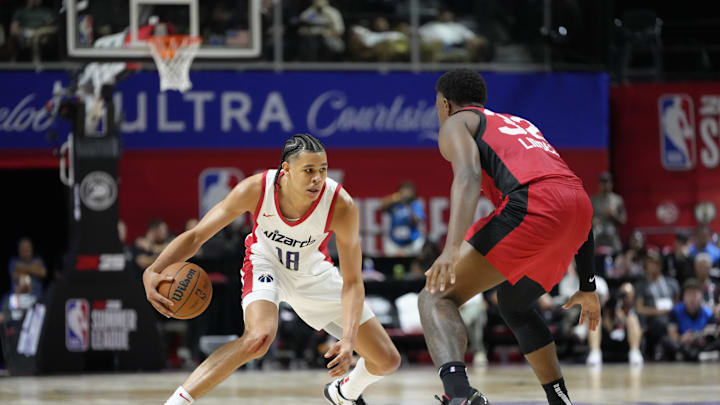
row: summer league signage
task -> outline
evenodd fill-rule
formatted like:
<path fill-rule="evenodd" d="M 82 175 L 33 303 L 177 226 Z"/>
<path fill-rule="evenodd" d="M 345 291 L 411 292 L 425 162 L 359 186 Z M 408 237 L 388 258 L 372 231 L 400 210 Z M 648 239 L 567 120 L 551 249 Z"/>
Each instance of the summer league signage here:
<path fill-rule="evenodd" d="M 121 129 L 124 149 L 233 148 L 275 148 L 290 135 L 299 132 L 311 132 L 330 147 L 373 148 L 400 147 L 435 148 L 438 125 L 435 110 L 434 84 L 441 73 L 308 72 L 256 72 L 196 71 L 191 73 L 193 88 L 185 93 L 159 91 L 158 77 L 156 72 L 133 73 L 116 86 L 115 103 L 124 113 Z M 546 138 L 558 148 L 606 149 L 608 137 L 608 76 L 601 73 L 556 73 L 550 74 L 486 73 L 490 108 L 499 112 L 509 112 L 530 120 L 541 128 Z M 52 147 L 47 138 L 47 131 L 57 127 L 62 136 L 68 130 L 52 120 L 45 108 L 55 81 L 60 79 L 66 85 L 69 80 L 65 72 L 0 71 L 3 90 L 0 94 L 0 149 L 48 149 Z"/>

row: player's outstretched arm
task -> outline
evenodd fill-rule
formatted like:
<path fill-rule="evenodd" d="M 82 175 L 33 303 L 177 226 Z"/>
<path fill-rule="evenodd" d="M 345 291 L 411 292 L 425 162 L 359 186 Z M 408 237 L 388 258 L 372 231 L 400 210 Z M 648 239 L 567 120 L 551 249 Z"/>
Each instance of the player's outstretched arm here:
<path fill-rule="evenodd" d="M 362 254 L 359 235 L 359 216 L 358 209 L 351 197 L 343 188 L 338 194 L 330 228 L 336 235 L 336 240 L 343 283 L 341 299 L 342 303 L 343 339 L 332 346 L 325 355 L 326 358 L 335 357 L 328 365 L 330 376 L 334 378 L 340 377 L 348 372 L 363 308 L 365 292 L 361 274 Z"/>
<path fill-rule="evenodd" d="M 197 251 L 209 238 L 229 224 L 237 217 L 248 211 L 252 212 L 255 208 L 259 199 L 262 188 L 262 173 L 243 180 L 220 202 L 213 207 L 200 221 L 194 228 L 184 232 L 176 238 L 161 252 L 157 258 L 143 273 L 143 283 L 148 301 L 163 315 L 170 317 L 172 313 L 166 308 L 172 305 L 172 301 L 160 295 L 157 291 L 157 286 L 161 281 L 166 280 L 170 276 L 162 276 L 158 274 L 169 265 L 173 263 L 184 261 L 193 256 Z"/>
<path fill-rule="evenodd" d="M 480 164 L 478 148 L 464 119 L 459 116 L 455 116 L 448 119 L 440 130 L 438 142 L 440 151 L 443 157 L 451 163 L 453 171 L 453 180 L 451 188 L 450 215 L 448 230 L 445 246 L 442 253 L 427 272 L 426 289 L 433 293 L 437 290 L 443 291 L 447 283 L 454 284 L 455 280 L 453 265 L 457 253 L 468 229 L 472 223 L 481 191 L 482 170 Z"/>

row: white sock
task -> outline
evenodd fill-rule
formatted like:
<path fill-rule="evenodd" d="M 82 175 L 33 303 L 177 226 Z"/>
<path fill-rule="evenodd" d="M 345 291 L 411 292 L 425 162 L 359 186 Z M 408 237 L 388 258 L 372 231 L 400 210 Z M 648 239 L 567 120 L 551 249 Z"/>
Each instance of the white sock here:
<path fill-rule="evenodd" d="M 165 403 L 165 405 L 188 405 L 193 404 L 194 400 L 188 392 L 181 386 L 177 388 L 177 389 Z"/>
<path fill-rule="evenodd" d="M 364 358 L 360 358 L 355 367 L 349 374 L 349 375 L 342 380 L 340 387 L 340 392 L 345 399 L 355 400 L 360 396 L 366 387 L 383 378 L 383 376 L 377 376 L 369 373 L 365 366 L 365 362 Z"/>

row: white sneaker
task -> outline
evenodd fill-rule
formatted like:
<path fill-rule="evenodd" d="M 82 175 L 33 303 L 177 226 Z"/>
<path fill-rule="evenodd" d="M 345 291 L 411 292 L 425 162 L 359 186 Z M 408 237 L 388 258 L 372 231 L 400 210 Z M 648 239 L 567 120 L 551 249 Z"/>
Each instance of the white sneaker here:
<path fill-rule="evenodd" d="M 340 386 L 342 378 L 330 382 L 325 385 L 323 393 L 327 401 L 332 405 L 366 405 L 362 395 L 355 400 L 348 399 L 344 397 L 340 391 Z"/>
<path fill-rule="evenodd" d="M 593 349 L 595 350 L 591 350 L 587 357 L 586 362 L 587 365 L 593 367 L 598 367 L 602 366 L 602 352 L 597 349 Z"/>
<path fill-rule="evenodd" d="M 629 351 L 628 356 L 629 362 L 631 366 L 636 366 L 638 367 L 643 365 L 644 361 L 644 359 L 642 354 L 638 349 L 634 349 Z"/>

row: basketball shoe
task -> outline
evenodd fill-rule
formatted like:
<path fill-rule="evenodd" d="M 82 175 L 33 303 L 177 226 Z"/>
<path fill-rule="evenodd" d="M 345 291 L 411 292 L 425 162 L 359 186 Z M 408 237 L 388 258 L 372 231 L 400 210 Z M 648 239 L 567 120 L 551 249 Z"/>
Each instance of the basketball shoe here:
<path fill-rule="evenodd" d="M 440 401 L 441 405 L 489 405 L 488 399 L 480 392 L 473 388 L 471 394 L 468 398 L 456 398 L 450 399 L 447 395 L 443 394 L 442 398 L 435 396 L 438 401 Z"/>
<path fill-rule="evenodd" d="M 326 399 L 330 404 L 335 405 L 367 405 L 361 395 L 355 400 L 348 399 L 343 396 L 340 390 L 340 386 L 342 378 L 329 382 L 325 385 L 324 390 L 324 395 Z"/>

